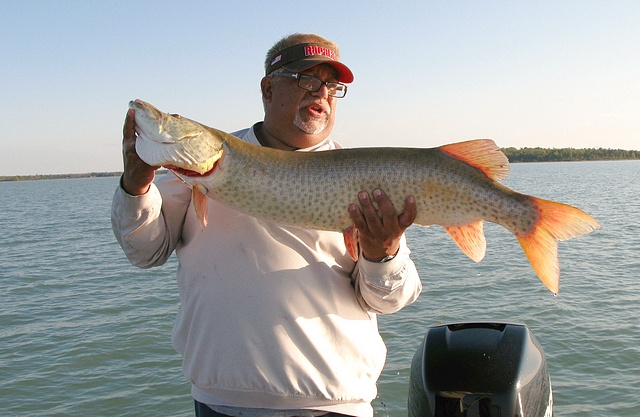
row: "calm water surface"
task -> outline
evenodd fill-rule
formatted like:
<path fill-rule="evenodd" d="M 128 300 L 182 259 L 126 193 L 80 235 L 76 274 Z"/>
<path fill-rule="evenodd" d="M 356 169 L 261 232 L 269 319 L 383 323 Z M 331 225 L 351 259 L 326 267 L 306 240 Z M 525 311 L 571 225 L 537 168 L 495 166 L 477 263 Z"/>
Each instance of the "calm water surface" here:
<path fill-rule="evenodd" d="M 118 178 L 92 178 L 84 179 L 0 183 L 0 415 L 93 416 L 140 415 L 193 416 L 189 386 L 180 373 L 180 359 L 170 345 L 170 331 L 179 303 L 175 278 L 176 258 L 163 267 L 147 270 L 131 267 L 110 232 L 110 203 Z M 464 256 L 441 228 L 411 228 L 407 236 L 424 283 L 424 293 L 415 304 L 396 314 L 380 318 L 380 327 L 389 351 L 374 407 L 378 416 L 405 417 L 410 361 L 427 329 L 439 323 L 473 320 L 498 320 L 527 323 L 546 351 L 553 384 L 556 416 L 640 416 L 640 184 L 640 161 L 515 164 L 505 184 L 519 191 L 579 206 L 600 221 L 603 229 L 559 245 L 562 271 L 561 293 L 555 298 L 536 277 L 514 237 L 497 225 L 485 225 L 488 245 L 486 258 L 478 265 Z"/>

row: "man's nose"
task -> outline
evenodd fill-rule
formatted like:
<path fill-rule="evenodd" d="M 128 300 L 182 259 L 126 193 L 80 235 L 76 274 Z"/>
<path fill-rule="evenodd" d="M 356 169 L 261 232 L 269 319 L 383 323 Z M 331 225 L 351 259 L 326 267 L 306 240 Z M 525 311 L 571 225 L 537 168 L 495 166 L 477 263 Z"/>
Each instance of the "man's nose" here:
<path fill-rule="evenodd" d="M 326 84 L 323 84 L 317 91 L 310 93 L 313 95 L 324 99 L 328 99 L 329 95 L 328 92 L 328 88 Z"/>

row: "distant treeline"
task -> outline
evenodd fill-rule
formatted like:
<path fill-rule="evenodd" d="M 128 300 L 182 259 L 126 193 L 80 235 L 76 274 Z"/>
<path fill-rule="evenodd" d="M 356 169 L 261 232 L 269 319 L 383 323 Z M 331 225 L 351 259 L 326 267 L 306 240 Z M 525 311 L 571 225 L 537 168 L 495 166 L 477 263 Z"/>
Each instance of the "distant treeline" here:
<path fill-rule="evenodd" d="M 118 176 L 122 175 L 122 171 L 117 171 L 115 172 L 95 172 L 75 174 L 44 174 L 12 176 L 0 176 L 0 182 L 5 181 L 21 181 L 40 180 L 63 179 L 83 178 L 96 177 L 111 177 Z M 169 171 L 162 169 L 157 171 L 158 174 L 162 174 Z"/>
<path fill-rule="evenodd" d="M 625 160 L 640 159 L 640 151 L 634 150 L 609 149 L 601 148 L 585 148 L 581 149 L 569 148 L 517 148 L 509 147 L 507 148 L 501 148 L 508 158 L 510 162 L 545 162 L 578 161 L 615 160 Z M 0 181 L 14 181 L 79 178 L 120 176 L 122 172 L 95 172 L 79 174 L 61 174 L 39 175 L 5 176 L 0 176 Z M 168 171 L 163 169 L 158 171 L 160 175 Z"/>
<path fill-rule="evenodd" d="M 502 148 L 502 150 L 507 156 L 510 162 L 547 162 L 570 161 L 619 160 L 640 159 L 640 151 L 630 150 L 595 148 L 573 149 L 575 148 L 521 148 L 519 149 L 511 147 L 509 148 Z"/>
<path fill-rule="evenodd" d="M 83 178 L 92 177 L 105 177 L 118 176 L 122 174 L 122 172 L 90 172 L 92 173 L 72 174 L 52 174 L 42 175 L 38 174 L 34 175 L 6 176 L 0 176 L 0 181 L 19 181 L 38 180 L 61 179 Z"/>

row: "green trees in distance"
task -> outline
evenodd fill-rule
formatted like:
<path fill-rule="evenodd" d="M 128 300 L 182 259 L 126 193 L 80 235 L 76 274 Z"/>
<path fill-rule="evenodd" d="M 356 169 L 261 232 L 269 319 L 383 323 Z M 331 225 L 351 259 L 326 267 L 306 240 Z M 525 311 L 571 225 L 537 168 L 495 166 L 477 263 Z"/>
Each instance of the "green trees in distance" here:
<path fill-rule="evenodd" d="M 640 151 L 630 150 L 595 148 L 586 148 L 582 149 L 568 148 L 516 148 L 510 147 L 501 149 L 506 155 L 510 162 L 543 162 L 566 161 L 584 161 L 607 160 L 619 160 L 640 159 Z"/>
<path fill-rule="evenodd" d="M 572 161 L 618 160 L 625 160 L 640 159 L 640 151 L 634 150 L 628 150 L 597 148 L 586 148 L 582 149 L 568 148 L 519 148 L 509 147 L 501 149 L 506 155 L 511 163 L 520 162 L 549 162 Z M 5 181 L 41 180 L 48 179 L 63 179 L 93 177 L 119 176 L 123 173 L 121 172 L 95 172 L 80 174 L 62 174 L 40 175 L 0 176 L 0 182 Z M 158 174 L 166 173 L 167 170 L 158 170 Z"/>
<path fill-rule="evenodd" d="M 7 176 L 0 176 L 0 182 L 5 181 L 20 181 L 39 180 L 62 179 L 84 178 L 93 177 L 110 177 L 122 175 L 122 171 L 117 171 L 113 172 L 92 172 L 88 173 L 66 174 L 43 174 L 29 175 Z M 167 169 L 160 169 L 156 171 L 158 175 L 167 173 Z"/>

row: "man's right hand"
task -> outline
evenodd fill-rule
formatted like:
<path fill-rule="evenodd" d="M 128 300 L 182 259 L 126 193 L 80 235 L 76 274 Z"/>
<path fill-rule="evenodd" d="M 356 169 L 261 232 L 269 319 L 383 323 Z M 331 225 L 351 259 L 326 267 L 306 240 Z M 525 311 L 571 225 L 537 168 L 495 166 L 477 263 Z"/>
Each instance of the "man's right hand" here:
<path fill-rule="evenodd" d="M 123 152 L 124 172 L 122 178 L 121 184 L 124 191 L 131 195 L 135 196 L 145 194 L 148 190 L 155 177 L 155 170 L 159 168 L 151 166 L 140 159 L 135 149 L 136 140 L 135 123 L 135 110 L 129 108 L 125 121 L 123 129 Z"/>

